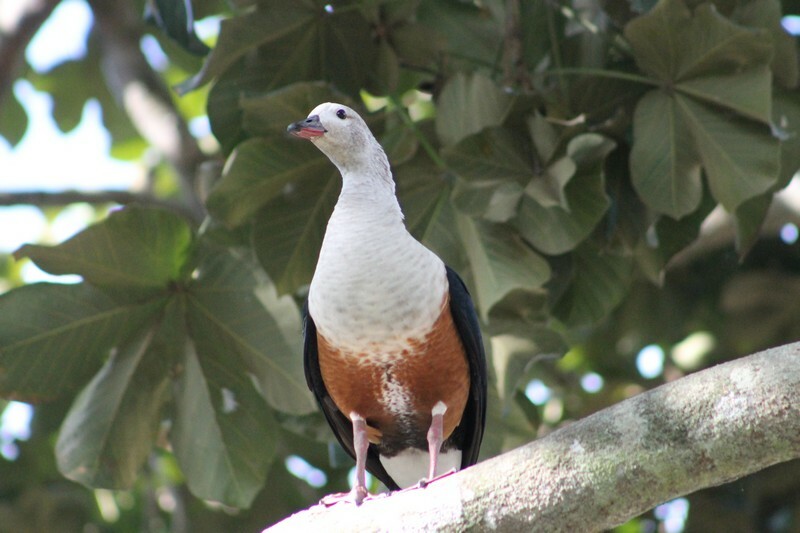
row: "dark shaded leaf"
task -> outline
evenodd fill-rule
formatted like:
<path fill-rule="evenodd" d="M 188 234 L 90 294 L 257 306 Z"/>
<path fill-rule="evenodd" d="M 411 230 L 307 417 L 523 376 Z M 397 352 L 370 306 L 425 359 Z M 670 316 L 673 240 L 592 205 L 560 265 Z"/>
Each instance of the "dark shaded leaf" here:
<path fill-rule="evenodd" d="M 255 377 L 261 393 L 274 408 L 290 413 L 301 414 L 313 411 L 315 407 L 305 381 L 302 366 L 300 313 L 290 296 L 278 297 L 275 287 L 263 274 L 253 261 L 220 250 L 211 252 L 200 264 L 192 276 L 195 280 L 187 295 L 187 314 L 190 334 L 204 366 L 213 364 L 213 372 L 221 372 L 229 359 L 240 361 L 242 372 L 247 371 Z M 241 371 L 231 362 L 231 368 L 223 373 L 232 375 Z"/>
<path fill-rule="evenodd" d="M 67 477 L 88 486 L 115 489 L 130 488 L 151 451 L 161 420 L 161 409 L 169 394 L 169 360 L 153 349 L 152 342 L 156 326 L 144 331 L 114 351 L 103 367 L 75 400 L 62 426 L 56 446 L 56 457 L 60 471 Z M 176 308 L 171 307 L 174 316 L 170 327 L 177 326 Z"/>
<path fill-rule="evenodd" d="M 240 144 L 228 160 L 221 180 L 210 193 L 207 202 L 209 211 L 227 225 L 232 226 L 240 225 L 254 215 L 256 211 L 281 193 L 288 184 L 307 176 L 329 175 L 330 163 L 318 150 L 309 143 L 295 142 L 298 140 L 279 137 L 250 139 Z"/>
<path fill-rule="evenodd" d="M 223 21 L 218 42 L 199 74 L 179 86 L 180 91 L 191 90 L 219 76 L 238 60 L 259 47 L 269 46 L 265 53 L 247 57 L 249 71 L 258 73 L 261 88 L 268 91 L 294 82 L 323 79 L 331 82 L 350 95 L 357 95 L 374 63 L 378 47 L 372 42 L 370 25 L 359 10 L 347 9 L 347 4 L 338 5 L 332 14 L 325 11 L 324 4 L 307 0 L 284 2 L 277 0 L 266 0 L 259 3 L 257 9 L 235 18 Z"/>
<path fill-rule="evenodd" d="M 150 0 L 147 4 L 145 18 L 151 20 L 162 30 L 186 50 L 197 55 L 204 55 L 211 51 L 209 47 L 202 42 L 196 34 L 193 27 L 194 19 L 191 0 Z"/>
<path fill-rule="evenodd" d="M 436 131 L 442 144 L 446 146 L 454 145 L 463 139 L 484 129 L 502 124 L 513 105 L 514 98 L 500 89 L 493 81 L 483 75 L 459 73 L 449 79 L 437 101 Z"/>
<path fill-rule="evenodd" d="M 121 345 L 155 316 L 164 304 L 162 300 L 132 303 L 119 302 L 86 284 L 68 285 L 40 283 L 21 287 L 0 296 L 0 392 L 2 396 L 31 402 L 54 398 L 77 389 L 97 371 L 112 349 Z"/>
<path fill-rule="evenodd" d="M 631 257 L 617 255 L 603 250 L 593 243 L 587 242 L 577 249 L 573 255 L 574 269 L 572 283 L 553 309 L 554 314 L 570 326 L 590 325 L 604 317 L 618 305 L 627 292 L 632 282 L 633 261 Z"/>
<path fill-rule="evenodd" d="M 259 211 L 254 220 L 253 246 L 260 263 L 274 281 L 280 294 L 292 294 L 299 288 L 310 283 L 324 236 L 326 225 L 337 199 L 340 188 L 340 178 L 336 169 L 328 169 L 323 175 L 308 177 L 291 185 L 286 192 L 270 202 Z"/>
<path fill-rule="evenodd" d="M 605 158 L 615 145 L 612 141 L 597 134 L 584 134 L 573 139 L 568 145 L 567 154 L 577 165 L 577 171 L 563 190 L 569 210 L 550 202 L 546 205 L 541 205 L 532 194 L 536 191 L 526 191 L 520 204 L 518 216 L 513 222 L 522 236 L 536 248 L 544 253 L 556 255 L 571 250 L 589 235 L 603 216 L 610 203 L 605 191 L 603 165 Z"/>
<path fill-rule="evenodd" d="M 490 224 L 476 221 L 459 213 L 456 217 L 457 230 L 470 263 L 473 274 L 475 286 L 476 304 L 484 321 L 488 321 L 489 310 L 513 290 L 533 291 L 541 287 L 550 278 L 550 268 L 546 261 L 523 242 L 510 226 Z"/>

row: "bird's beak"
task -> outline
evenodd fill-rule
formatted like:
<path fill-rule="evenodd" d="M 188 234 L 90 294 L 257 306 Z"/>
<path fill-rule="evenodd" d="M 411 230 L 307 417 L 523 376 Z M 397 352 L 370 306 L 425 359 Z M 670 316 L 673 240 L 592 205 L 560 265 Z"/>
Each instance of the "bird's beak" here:
<path fill-rule="evenodd" d="M 297 137 L 308 139 L 312 139 L 321 136 L 328 131 L 322 126 L 318 115 L 312 115 L 305 119 L 291 124 L 287 128 L 287 132 Z"/>

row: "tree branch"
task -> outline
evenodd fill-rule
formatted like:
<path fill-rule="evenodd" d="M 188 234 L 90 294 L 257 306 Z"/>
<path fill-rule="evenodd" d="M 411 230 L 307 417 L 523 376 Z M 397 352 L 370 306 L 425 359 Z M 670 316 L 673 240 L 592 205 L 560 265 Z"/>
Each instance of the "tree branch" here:
<path fill-rule="evenodd" d="M 0 106 L 4 102 L 18 74 L 24 59 L 24 53 L 30 41 L 61 0 L 16 0 L 15 11 L 6 19 L 0 20 Z M 5 7 L 10 12 L 11 8 Z"/>
<path fill-rule="evenodd" d="M 40 207 L 64 206 L 75 203 L 103 204 L 108 203 L 114 203 L 125 205 L 132 203 L 162 207 L 177 212 L 191 220 L 195 220 L 192 212 L 182 205 L 157 198 L 151 195 L 140 193 L 134 193 L 126 191 L 105 191 L 89 192 L 68 190 L 57 192 L 25 191 L 10 193 L 0 193 L 0 206 L 29 205 Z"/>
<path fill-rule="evenodd" d="M 158 74 L 152 69 L 140 49 L 139 42 L 142 36 L 141 20 L 128 0 L 89 0 L 90 5 L 96 18 L 96 27 L 102 40 L 103 60 L 103 69 L 109 88 L 124 109 L 139 132 L 171 165 L 180 177 L 184 192 L 184 200 L 194 213 L 196 219 L 202 219 L 204 211 L 194 187 L 199 167 L 206 159 L 173 101 L 170 92 Z"/>
<path fill-rule="evenodd" d="M 597 531 L 617 526 L 663 502 L 699 489 L 728 482 L 774 464 L 800 457 L 800 343 L 795 343 L 720 365 L 656 388 L 587 417 L 534 442 L 430 484 L 426 489 L 413 490 L 366 502 L 358 509 L 344 503 L 328 509 L 318 506 L 299 513 L 270 528 L 270 532 L 317 530 L 333 531 L 382 530 L 389 525 L 395 530 L 458 531 L 468 530 L 529 531 Z"/>

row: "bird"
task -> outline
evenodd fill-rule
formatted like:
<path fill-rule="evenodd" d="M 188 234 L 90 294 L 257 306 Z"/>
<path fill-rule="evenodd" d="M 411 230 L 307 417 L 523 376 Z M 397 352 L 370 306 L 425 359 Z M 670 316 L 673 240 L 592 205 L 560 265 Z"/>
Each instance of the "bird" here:
<path fill-rule="evenodd" d="M 322 503 L 352 502 L 358 505 L 372 496 L 366 486 L 366 470 L 379 479 L 390 491 L 425 485 L 428 481 L 476 463 L 484 431 L 487 390 L 487 367 L 479 324 L 469 292 L 459 275 L 408 232 L 395 191 L 395 183 L 387 156 L 363 119 L 349 106 L 328 102 L 316 106 L 307 117 L 286 127 L 289 134 L 312 142 L 339 170 L 343 184 L 327 226 L 304 308 L 304 366 L 307 383 L 342 448 L 356 461 L 355 484 L 350 492 L 328 496 Z"/>

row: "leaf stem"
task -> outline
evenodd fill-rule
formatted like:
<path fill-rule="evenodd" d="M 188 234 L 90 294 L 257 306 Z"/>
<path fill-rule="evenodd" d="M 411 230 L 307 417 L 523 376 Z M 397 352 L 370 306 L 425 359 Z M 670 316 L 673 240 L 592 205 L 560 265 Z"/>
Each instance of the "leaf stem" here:
<path fill-rule="evenodd" d="M 577 75 L 602 77 L 616 79 L 654 86 L 661 86 L 661 81 L 641 75 L 632 73 L 596 68 L 566 67 L 553 69 L 535 74 L 537 76 L 550 76 L 555 75 L 560 77 L 563 75 Z"/>
<path fill-rule="evenodd" d="M 418 141 L 427 154 L 440 170 L 447 170 L 447 165 L 427 138 L 420 130 L 414 121 L 410 117 L 402 103 L 397 96 L 392 95 L 388 97 L 403 122 L 415 135 Z"/>

